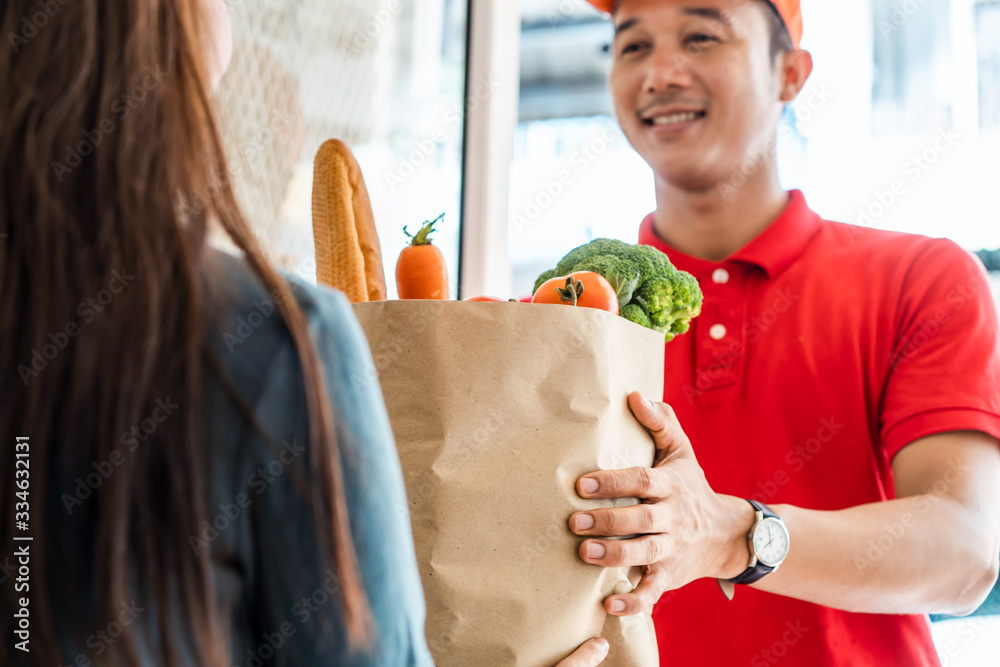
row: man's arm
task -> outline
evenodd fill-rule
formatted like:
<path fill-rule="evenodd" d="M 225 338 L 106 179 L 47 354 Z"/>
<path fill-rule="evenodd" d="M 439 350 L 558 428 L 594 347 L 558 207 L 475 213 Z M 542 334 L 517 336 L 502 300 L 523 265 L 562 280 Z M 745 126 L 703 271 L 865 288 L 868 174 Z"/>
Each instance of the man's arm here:
<path fill-rule="evenodd" d="M 785 563 L 774 573 L 763 578 L 755 588 L 849 611 L 885 613 L 971 613 L 986 599 L 997 577 L 1000 553 L 1000 449 L 996 439 L 978 432 L 954 432 L 921 439 L 901 450 L 892 463 L 898 499 L 834 512 L 817 512 L 780 504 L 772 508 L 786 523 L 794 544 Z"/>
<path fill-rule="evenodd" d="M 988 595 L 997 576 L 1000 541 L 1000 448 L 996 439 L 976 432 L 957 432 L 924 438 L 901 450 L 892 463 L 898 499 L 832 512 L 810 510 L 787 505 L 771 506 L 786 523 L 791 537 L 791 550 L 782 567 L 753 586 L 758 589 L 848 611 L 875 613 L 971 613 Z M 608 612 L 629 616 L 653 605 L 663 593 L 702 577 L 733 578 L 749 565 L 748 533 L 753 522 L 753 509 L 745 500 L 715 493 L 707 483 L 688 440 L 669 406 L 661 403 L 645 405 L 637 393 L 629 397 L 634 414 L 651 432 L 658 448 L 655 468 L 595 472 L 580 478 L 577 487 L 583 498 L 641 497 L 643 505 L 576 513 L 569 522 L 575 533 L 593 537 L 641 535 L 631 540 L 585 540 L 579 551 L 583 560 L 601 566 L 646 565 L 646 573 L 633 594 L 612 596 L 605 603 Z M 594 526 L 585 530 L 586 517 L 592 518 Z M 597 491 L 588 492 L 596 480 Z"/>

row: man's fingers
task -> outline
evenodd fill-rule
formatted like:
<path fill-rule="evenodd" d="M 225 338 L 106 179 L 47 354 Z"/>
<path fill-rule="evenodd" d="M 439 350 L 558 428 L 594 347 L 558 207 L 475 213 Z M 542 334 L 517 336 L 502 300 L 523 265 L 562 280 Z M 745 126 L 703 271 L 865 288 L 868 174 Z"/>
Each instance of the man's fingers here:
<path fill-rule="evenodd" d="M 648 401 L 640 392 L 636 391 L 629 394 L 628 401 L 631 409 L 639 422 L 648 429 L 653 437 L 657 452 L 657 462 L 680 451 L 691 450 L 690 442 L 683 430 L 671 406 L 665 403 Z"/>
<path fill-rule="evenodd" d="M 631 409 L 637 418 L 651 433 L 657 449 L 653 468 L 638 467 L 614 471 L 599 471 L 585 475 L 577 481 L 577 491 L 581 497 L 599 499 L 636 497 L 651 500 L 657 500 L 667 497 L 669 490 L 668 477 L 660 467 L 662 463 L 679 458 L 695 458 L 690 442 L 680 425 L 671 407 L 663 403 L 652 403 L 643 398 L 640 392 L 631 392 L 628 399 Z"/>
<path fill-rule="evenodd" d="M 661 534 L 643 536 L 628 540 L 586 540 L 580 545 L 579 552 L 582 559 L 586 562 L 604 567 L 620 567 L 643 566 L 657 563 L 667 557 L 669 553 L 669 545 L 668 536 Z"/>
<path fill-rule="evenodd" d="M 641 579 L 637 587 L 629 594 L 619 594 L 608 598 L 605 602 L 605 608 L 607 612 L 617 616 L 632 616 L 651 609 L 656 603 L 666 590 L 668 582 L 666 574 L 662 567 L 656 566 L 651 566 L 648 572 Z"/>
<path fill-rule="evenodd" d="M 663 499 L 669 494 L 669 486 L 668 477 L 664 470 L 655 468 L 636 467 L 621 470 L 601 471 L 587 474 L 577 481 L 577 493 L 584 498 L 601 499 L 622 498 Z"/>
<path fill-rule="evenodd" d="M 665 509 L 661 503 L 651 503 L 619 508 L 600 509 L 577 513 L 571 516 L 569 524 L 571 530 L 578 535 L 612 537 L 658 533 L 665 532 L 664 520 Z"/>
<path fill-rule="evenodd" d="M 588 641 L 579 647 L 574 653 L 557 664 L 556 667 L 595 667 L 603 662 L 607 656 L 609 651 L 609 645 L 606 639 L 600 638 L 596 638 Z"/>

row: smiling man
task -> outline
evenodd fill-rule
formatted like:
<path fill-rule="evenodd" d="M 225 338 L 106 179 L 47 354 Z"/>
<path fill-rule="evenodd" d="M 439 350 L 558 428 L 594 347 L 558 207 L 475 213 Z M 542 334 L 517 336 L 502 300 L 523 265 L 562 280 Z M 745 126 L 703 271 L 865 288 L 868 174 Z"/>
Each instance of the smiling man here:
<path fill-rule="evenodd" d="M 798 47 L 803 28 L 797 0 L 588 0 L 612 15 L 615 28 L 610 85 L 621 129 L 653 171 L 657 209 L 640 224 L 639 242 L 661 249 L 679 267 L 696 275 L 705 294 L 704 309 L 689 333 L 667 345 L 664 403 L 648 403 L 634 393 L 629 405 L 654 438 L 658 450 L 654 468 L 588 473 L 576 486 L 586 498 L 641 497 L 643 505 L 574 513 L 569 528 L 585 537 L 579 555 L 594 566 L 644 565 L 644 577 L 633 593 L 613 596 L 604 603 L 610 614 L 630 615 L 653 606 L 663 665 L 938 665 L 926 613 L 970 613 L 984 600 L 996 580 L 1000 547 L 1000 355 L 997 318 L 984 268 L 950 241 L 878 231 L 823 220 L 809 209 L 801 193 L 781 190 L 773 141 L 783 108 L 799 94 L 812 71 L 812 58 Z"/>

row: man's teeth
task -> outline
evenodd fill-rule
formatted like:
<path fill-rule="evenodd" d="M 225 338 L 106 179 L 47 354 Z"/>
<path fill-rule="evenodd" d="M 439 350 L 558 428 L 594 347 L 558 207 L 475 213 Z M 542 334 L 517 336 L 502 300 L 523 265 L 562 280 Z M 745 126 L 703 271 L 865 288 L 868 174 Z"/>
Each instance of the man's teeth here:
<path fill-rule="evenodd" d="M 663 116 L 659 116 L 652 118 L 653 124 L 664 125 L 687 122 L 695 120 L 699 117 L 699 112 L 686 112 Z"/>

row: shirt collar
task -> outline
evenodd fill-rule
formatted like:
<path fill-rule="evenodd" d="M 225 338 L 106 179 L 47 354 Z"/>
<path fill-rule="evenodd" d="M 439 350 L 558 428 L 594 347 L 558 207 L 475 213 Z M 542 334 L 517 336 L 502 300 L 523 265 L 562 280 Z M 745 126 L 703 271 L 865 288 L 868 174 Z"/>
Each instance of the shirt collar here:
<path fill-rule="evenodd" d="M 768 227 L 749 243 L 726 260 L 746 263 L 759 267 L 771 278 L 778 276 L 800 257 L 805 248 L 819 230 L 821 218 L 808 207 L 804 195 L 798 190 L 791 190 L 789 194 L 789 202 L 783 211 Z M 655 232 L 652 213 L 640 223 L 639 244 L 653 246 L 667 254 L 672 263 L 678 268 L 698 276 L 708 269 L 721 264 L 684 254 L 665 243 Z"/>

